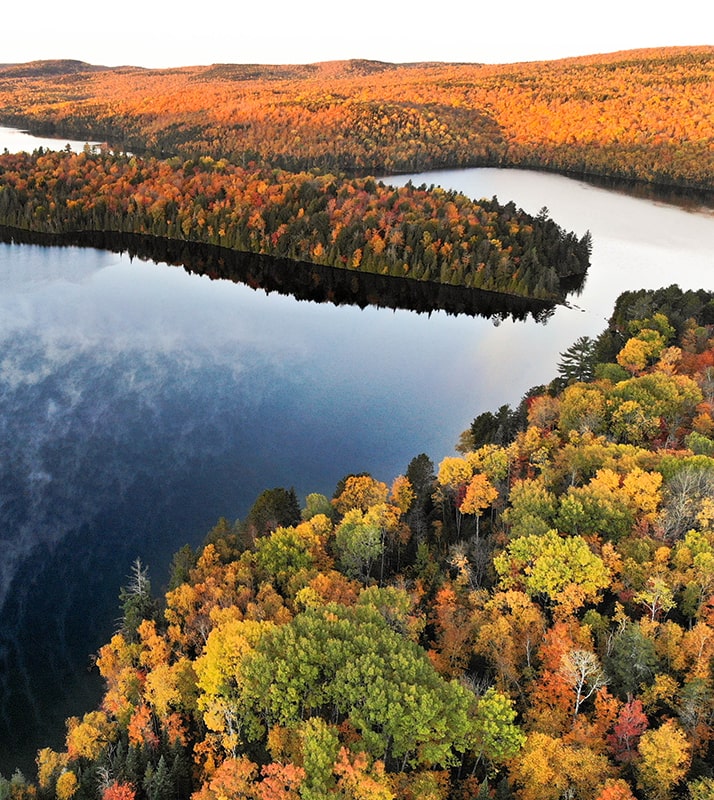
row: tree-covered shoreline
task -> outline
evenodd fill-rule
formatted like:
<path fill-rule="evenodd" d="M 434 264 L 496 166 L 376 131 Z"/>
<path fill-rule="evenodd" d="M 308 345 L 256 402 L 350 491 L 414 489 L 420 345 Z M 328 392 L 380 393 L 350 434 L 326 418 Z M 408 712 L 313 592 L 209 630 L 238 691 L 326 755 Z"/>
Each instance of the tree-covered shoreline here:
<path fill-rule="evenodd" d="M 711 82 L 714 78 L 712 46 L 662 48 L 586 56 L 555 61 L 497 65 L 432 63 L 401 64 L 356 60 L 303 65 L 257 65 L 223 64 L 152 71 L 135 67 L 107 68 L 74 61 L 52 61 L 0 66 L 0 121 L 42 134 L 108 142 L 114 147 L 160 158 L 209 156 L 242 165 L 252 161 L 297 172 L 307 169 L 350 175 L 412 173 L 438 169 L 483 166 L 539 168 L 579 177 L 619 179 L 712 195 L 714 178 Z"/>
<path fill-rule="evenodd" d="M 621 295 L 607 329 L 595 340 L 583 336 L 563 352 L 557 378 L 528 392 L 518 406 L 480 414 L 439 466 L 422 452 L 389 485 L 366 474 L 345 475 L 331 497 L 310 493 L 301 504 L 289 488 L 265 489 L 243 521 L 220 520 L 197 551 L 187 546 L 176 552 L 166 594 L 154 596 L 146 567 L 137 561 L 121 593 L 118 629 L 95 657 L 106 690 L 98 708 L 68 720 L 63 746 L 38 750 L 36 775 L 0 777 L 0 800 L 667 800 L 708 800 L 714 792 L 714 302 L 711 292 L 672 288 Z M 491 292 L 548 310 L 588 271 L 591 237 L 565 232 L 543 211 L 533 218 L 515 207 L 426 186 L 394 188 L 365 175 L 465 166 L 521 166 L 707 193 L 714 187 L 712 87 L 714 47 L 653 50 L 524 65 L 385 64 L 361 61 L 286 67 L 228 65 L 170 70 L 107 69 L 70 61 L 0 66 L 0 121 L 107 142 L 123 150 L 0 155 L 0 234 L 12 240 L 45 235 L 55 241 L 139 240 L 182 261 L 184 246 L 217 278 L 231 271 L 220 252 L 275 259 L 247 266 L 249 283 L 263 277 L 279 287 L 281 271 L 334 300 L 343 287 L 317 267 L 364 279 L 368 294 L 388 291 L 381 278 L 446 293 L 457 310 L 462 292 Z"/>
<path fill-rule="evenodd" d="M 498 322 L 506 319 L 523 320 L 531 318 L 538 322 L 546 322 L 558 307 L 555 302 L 509 294 L 425 281 L 407 281 L 393 276 L 349 270 L 260 254 L 242 252 L 214 245 L 147 235 L 97 231 L 61 234 L 43 233 L 0 225 L 0 242 L 55 247 L 73 246 L 90 247 L 180 267 L 190 274 L 206 275 L 212 280 L 227 280 L 270 293 L 274 292 L 303 301 L 341 305 L 402 309 L 427 314 L 442 311 L 449 315 L 481 316 Z M 582 281 L 566 281 L 564 288 L 568 293 L 578 291 Z"/>
<path fill-rule="evenodd" d="M 100 707 L 68 722 L 64 750 L 40 749 L 36 784 L 18 776 L 0 782 L 3 797 L 156 800 L 163 798 L 285 800 L 320 798 L 558 800 L 705 800 L 714 788 L 714 674 L 714 373 L 714 296 L 672 288 L 622 295 L 607 329 L 595 340 L 581 339 L 564 352 L 558 375 L 548 387 L 533 387 L 516 410 L 478 417 L 462 437 L 458 453 L 435 466 L 425 453 L 415 457 L 390 486 L 365 474 L 346 475 L 331 497 L 310 493 L 301 507 L 292 489 L 264 490 L 243 521 L 220 520 L 197 551 L 186 546 L 175 554 L 167 594 L 159 600 L 152 593 L 147 568 L 137 561 L 121 596 L 121 626 L 96 659 L 107 688 Z"/>

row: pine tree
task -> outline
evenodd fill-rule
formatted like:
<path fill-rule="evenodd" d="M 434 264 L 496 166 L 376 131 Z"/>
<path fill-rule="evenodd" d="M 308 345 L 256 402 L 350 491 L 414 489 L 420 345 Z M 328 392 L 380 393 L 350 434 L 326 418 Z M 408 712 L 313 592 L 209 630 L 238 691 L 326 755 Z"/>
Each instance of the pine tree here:
<path fill-rule="evenodd" d="M 561 359 L 558 365 L 558 375 L 567 383 L 592 381 L 594 375 L 594 359 L 595 341 L 587 336 L 581 336 L 565 351 L 560 353 Z"/>

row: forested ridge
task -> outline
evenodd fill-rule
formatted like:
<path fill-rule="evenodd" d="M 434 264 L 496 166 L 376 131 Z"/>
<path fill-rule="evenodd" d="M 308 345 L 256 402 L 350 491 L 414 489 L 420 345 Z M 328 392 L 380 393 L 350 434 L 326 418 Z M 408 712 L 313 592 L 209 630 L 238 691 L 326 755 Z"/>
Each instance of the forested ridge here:
<path fill-rule="evenodd" d="M 243 167 L 206 156 L 194 160 L 145 158 L 92 151 L 82 152 L 43 152 L 0 155 L 0 225 L 51 234 L 81 231 L 115 231 L 182 240 L 358 271 L 498 292 L 551 301 L 563 300 L 567 286 L 584 277 L 590 257 L 590 236 L 577 237 L 562 230 L 543 210 L 537 217 L 530 216 L 511 203 L 502 206 L 495 200 L 472 201 L 460 193 L 427 186 L 394 188 L 370 178 L 343 179 L 309 172 L 293 173 L 266 167 Z"/>
<path fill-rule="evenodd" d="M 36 782 L 17 775 L 0 783 L 2 797 L 117 800 L 330 798 L 528 800 L 707 800 L 714 789 L 714 294 L 672 288 L 623 294 L 605 331 L 595 341 L 583 336 L 565 350 L 552 383 L 531 389 L 517 407 L 482 413 L 462 436 L 455 454 L 435 466 L 426 454 L 416 456 L 390 486 L 368 474 L 345 475 L 331 497 L 310 493 L 301 506 L 290 488 L 267 489 L 240 522 L 219 521 L 197 552 L 186 546 L 175 555 L 167 593 L 159 600 L 153 595 L 147 567 L 137 561 L 120 596 L 121 616 L 116 633 L 96 657 L 107 688 L 100 708 L 68 721 L 64 750 L 40 749 Z"/>
<path fill-rule="evenodd" d="M 484 165 L 546 168 L 583 176 L 603 176 L 709 191 L 714 187 L 714 98 L 714 47 L 689 47 L 630 51 L 554 61 L 496 65 L 431 63 L 392 64 L 359 60 L 283 66 L 219 64 L 159 70 L 130 67 L 107 68 L 67 61 L 0 66 L 0 123 L 29 127 L 30 131 L 107 142 L 116 148 L 158 156 L 226 158 L 239 165 L 252 161 L 297 171 L 306 169 L 377 174 Z"/>

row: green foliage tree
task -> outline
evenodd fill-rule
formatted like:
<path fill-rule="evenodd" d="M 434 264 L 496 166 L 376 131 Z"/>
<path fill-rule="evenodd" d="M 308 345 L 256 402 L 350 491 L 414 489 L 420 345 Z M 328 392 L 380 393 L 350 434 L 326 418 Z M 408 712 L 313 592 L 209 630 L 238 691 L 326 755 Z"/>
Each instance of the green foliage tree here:
<path fill-rule="evenodd" d="M 290 527 L 298 524 L 301 518 L 301 512 L 294 489 L 287 489 L 279 487 L 262 491 L 249 511 L 243 523 L 245 529 L 253 541 L 259 537 L 263 536 L 279 527 Z"/>
<path fill-rule="evenodd" d="M 370 518 L 359 508 L 352 508 L 345 513 L 341 522 L 336 529 L 334 544 L 336 555 L 341 566 L 349 577 L 359 578 L 366 581 L 369 576 L 372 565 L 383 554 L 384 546 L 381 530 L 376 519 Z"/>
<path fill-rule="evenodd" d="M 356 729 L 371 754 L 392 764 L 454 764 L 473 742 L 473 724 L 469 713 L 475 697 L 455 682 L 445 682 L 436 672 L 418 646 L 391 629 L 380 614 L 367 605 L 351 609 L 333 605 L 320 612 L 308 610 L 298 615 L 291 623 L 277 628 L 261 639 L 254 655 L 248 658 L 242 669 L 246 703 L 256 722 L 264 718 L 269 724 L 296 725 L 302 716 L 319 716 L 322 709 L 333 709 Z"/>
<path fill-rule="evenodd" d="M 149 579 L 148 568 L 142 565 L 141 560 L 137 558 L 132 565 L 128 584 L 121 588 L 119 597 L 122 610 L 121 626 L 120 630 L 127 642 L 138 642 L 137 630 L 142 621 L 146 619 L 150 620 L 156 617 L 158 606 L 151 593 L 151 584 Z"/>
<path fill-rule="evenodd" d="M 653 680 L 659 664 L 659 660 L 656 653 L 654 641 L 643 633 L 642 628 L 634 622 L 627 620 L 613 635 L 609 651 L 605 658 L 605 668 L 610 678 L 609 686 L 623 699 L 636 696 L 643 686 L 649 685 Z"/>
<path fill-rule="evenodd" d="M 511 541 L 505 550 L 494 558 L 494 567 L 499 577 L 499 585 L 505 589 L 523 589 L 530 597 L 541 598 L 550 605 L 559 607 L 564 611 L 576 610 L 586 603 L 597 603 L 604 589 L 609 586 L 611 575 L 608 567 L 600 557 L 591 551 L 584 539 L 579 536 L 562 536 L 552 530 L 542 535 L 525 535 Z"/>
<path fill-rule="evenodd" d="M 559 377 L 567 384 L 577 382 L 589 382 L 594 378 L 595 355 L 595 340 L 587 336 L 581 336 L 568 348 L 560 354 L 561 358 L 557 366 Z"/>

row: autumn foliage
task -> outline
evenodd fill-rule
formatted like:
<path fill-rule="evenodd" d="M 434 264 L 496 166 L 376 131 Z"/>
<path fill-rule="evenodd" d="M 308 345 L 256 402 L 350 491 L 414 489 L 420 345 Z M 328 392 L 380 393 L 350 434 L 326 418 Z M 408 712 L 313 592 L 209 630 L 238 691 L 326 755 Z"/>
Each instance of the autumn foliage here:
<path fill-rule="evenodd" d="M 674 288 L 639 298 L 648 316 L 629 322 L 616 350 L 607 331 L 599 338 L 591 382 L 554 380 L 548 413 L 528 413 L 508 444 L 476 442 L 471 431 L 462 436 L 459 455 L 445 458 L 436 470 L 425 454 L 415 458 L 391 486 L 367 474 L 347 475 L 330 498 L 313 493 L 291 523 L 278 523 L 282 494 L 275 489 L 262 494 L 244 522 L 220 521 L 197 553 L 185 554 L 159 611 L 141 564 L 122 595 L 122 625 L 96 658 L 107 688 L 100 708 L 68 721 L 64 751 L 42 748 L 37 757 L 39 792 L 63 800 L 100 795 L 104 800 L 362 798 L 372 799 L 493 797 L 520 800 L 665 800 L 708 796 L 714 750 L 714 457 L 690 448 L 707 449 L 706 423 L 714 407 L 710 354 L 714 347 L 714 318 L 707 322 L 712 295 L 687 296 Z M 614 360 L 631 339 L 656 328 L 678 356 L 660 354 L 634 377 Z M 635 403 L 657 423 L 628 429 L 613 427 L 623 403 Z M 599 392 L 598 416 L 576 414 L 575 392 Z M 682 321 L 677 312 L 684 300 L 691 316 Z M 655 386 L 658 404 L 646 399 Z"/>
<path fill-rule="evenodd" d="M 306 65 L 272 66 L 226 64 L 165 70 L 95 67 L 77 62 L 40 62 L 0 67 L 0 120 L 36 131 L 109 142 L 116 147 L 163 157 L 208 155 L 242 165 L 253 160 L 297 171 L 315 167 L 332 172 L 358 171 L 381 174 L 451 167 L 497 165 L 538 167 L 583 175 L 611 176 L 680 187 L 712 188 L 714 178 L 712 84 L 714 80 L 712 46 L 631 51 L 546 62 L 499 65 L 459 64 L 392 64 L 357 60 Z"/>
<path fill-rule="evenodd" d="M 343 180 L 332 176 L 253 167 L 245 168 L 206 156 L 193 160 L 141 158 L 102 153 L 49 152 L 0 156 L 0 225 L 51 234 L 64 234 L 79 231 L 111 231 L 190 241 L 345 269 L 551 300 L 563 298 L 566 280 L 582 279 L 589 265 L 590 237 L 565 232 L 543 212 L 534 218 L 510 203 L 502 207 L 496 200 L 471 201 L 461 193 L 411 185 L 397 189 L 370 179 Z"/>

